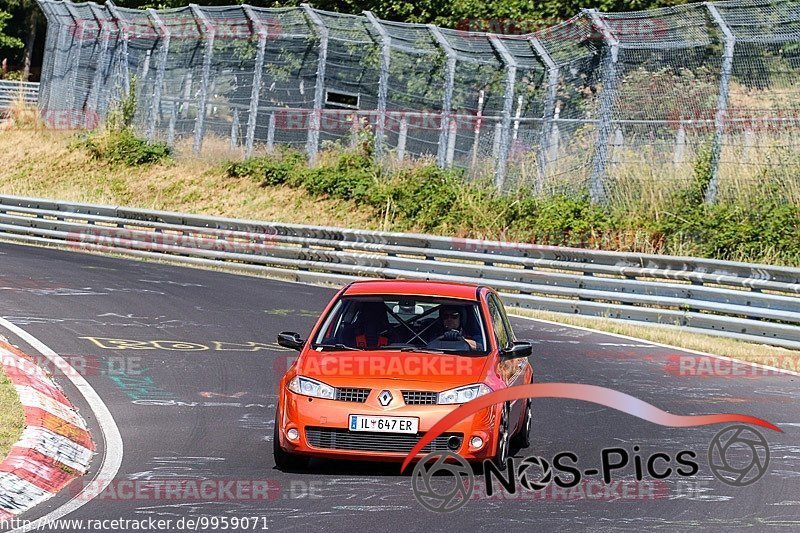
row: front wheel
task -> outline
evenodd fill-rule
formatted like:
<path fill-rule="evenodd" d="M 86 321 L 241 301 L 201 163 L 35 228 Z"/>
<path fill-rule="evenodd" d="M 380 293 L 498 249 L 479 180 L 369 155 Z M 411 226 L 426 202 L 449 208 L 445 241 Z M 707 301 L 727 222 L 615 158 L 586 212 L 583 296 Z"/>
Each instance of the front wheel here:
<path fill-rule="evenodd" d="M 526 404 L 525 417 L 523 424 L 518 433 L 514 437 L 513 444 L 520 449 L 525 449 L 531 446 L 532 414 L 532 403 L 529 399 Z"/>
<path fill-rule="evenodd" d="M 273 443 L 273 454 L 276 467 L 280 470 L 285 471 L 300 470 L 308 466 L 309 458 L 305 456 L 290 453 L 282 449 L 279 438 L 279 418 L 276 412 L 274 428 Z"/>
<path fill-rule="evenodd" d="M 494 463 L 500 470 L 504 470 L 506 467 L 506 462 L 509 455 L 510 440 L 509 431 L 509 407 L 507 403 L 504 403 L 502 410 L 500 423 L 498 428 L 497 447 L 495 455 L 492 459 Z"/>

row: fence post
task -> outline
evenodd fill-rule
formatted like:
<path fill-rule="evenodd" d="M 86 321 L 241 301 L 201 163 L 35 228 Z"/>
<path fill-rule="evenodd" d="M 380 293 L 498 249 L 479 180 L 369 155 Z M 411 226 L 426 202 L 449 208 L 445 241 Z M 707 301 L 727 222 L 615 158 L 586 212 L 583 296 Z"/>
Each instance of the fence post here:
<path fill-rule="evenodd" d="M 72 70 L 71 74 L 69 104 L 69 127 L 72 128 L 75 122 L 77 111 L 76 107 L 77 85 L 78 73 L 81 68 L 80 63 L 84 37 L 84 30 L 85 25 L 80 17 L 76 12 L 71 2 L 68 1 L 63 3 L 70 16 L 74 22 L 76 30 L 74 34 L 78 42 L 77 51 L 77 58 L 74 62 L 69 61 Z M 74 47 L 74 42 L 70 50 Z"/>
<path fill-rule="evenodd" d="M 437 153 L 437 165 L 442 168 L 446 167 L 447 159 L 447 150 L 449 131 L 449 125 L 452 105 L 452 101 L 455 79 L 455 71 L 457 59 L 457 54 L 443 35 L 438 27 L 429 24 L 427 26 L 431 34 L 439 45 L 444 49 L 447 59 L 447 66 L 440 126 L 440 134 Z"/>
<path fill-rule="evenodd" d="M 239 139 L 239 131 L 240 127 L 239 112 L 238 108 L 234 108 L 233 113 L 231 129 L 230 140 L 230 148 L 232 151 L 238 149 Z"/>
<path fill-rule="evenodd" d="M 148 123 L 147 136 L 148 140 L 153 140 L 155 136 L 155 130 L 159 120 L 165 69 L 168 57 L 168 53 L 170 44 L 171 34 L 167 27 L 154 9 L 146 9 L 152 19 L 155 26 L 159 32 L 162 43 L 157 65 L 152 107 L 151 112 L 151 116 Z"/>
<path fill-rule="evenodd" d="M 478 107 L 476 115 L 476 121 L 473 134 L 474 134 L 472 150 L 472 154 L 470 168 L 471 172 L 475 172 L 477 166 L 477 162 L 479 147 L 480 135 L 482 123 L 482 117 L 485 98 L 485 91 L 480 89 L 478 100 Z"/>
<path fill-rule="evenodd" d="M 123 75 L 123 86 L 122 90 L 123 94 L 127 95 L 130 87 L 129 44 L 130 30 L 130 26 L 124 18 L 119 10 L 112 0 L 106 0 L 105 4 L 109 11 L 116 21 L 122 38 L 122 53 Z"/>
<path fill-rule="evenodd" d="M 195 131 L 193 147 L 193 151 L 195 154 L 200 152 L 204 135 L 206 109 L 208 100 L 208 92 L 210 80 L 210 73 L 213 50 L 215 38 L 215 29 L 201 9 L 197 4 L 189 4 L 194 17 L 199 21 L 198 27 L 204 40 L 204 52 L 202 78 L 200 92 L 200 99 L 197 108 L 197 115 L 195 125 Z"/>
<path fill-rule="evenodd" d="M 106 21 L 98 16 L 98 11 L 102 11 L 102 7 L 93 2 L 89 2 L 90 9 L 97 23 L 100 30 L 98 37 L 100 40 L 100 57 L 95 66 L 95 70 L 87 101 L 88 107 L 95 113 L 93 119 L 99 123 L 100 91 L 101 84 L 105 81 L 103 76 L 106 62 L 110 33 L 107 28 Z M 89 127 L 87 119 L 86 127 Z"/>
<path fill-rule="evenodd" d="M 307 150 L 309 162 L 313 164 L 316 160 L 319 146 L 319 140 L 321 124 L 321 118 L 325 88 L 325 84 L 329 31 L 317 13 L 312 9 L 310 5 L 305 3 L 301 5 L 305 13 L 314 25 L 320 37 L 320 46 L 318 58 L 318 64 L 316 76 L 314 107 L 309 126 L 307 145 Z"/>
<path fill-rule="evenodd" d="M 276 123 L 275 113 L 273 111 L 269 117 L 267 139 L 267 150 L 272 153 L 274 146 L 274 142 Z"/>
<path fill-rule="evenodd" d="M 560 69 L 539 39 L 531 36 L 530 41 L 533 48 L 546 68 L 547 78 L 547 88 L 543 111 L 539 145 L 538 164 L 539 175 L 536 184 L 536 193 L 542 193 L 546 172 L 549 159 L 551 135 L 556 113 L 556 101 Z"/>
<path fill-rule="evenodd" d="M 684 126 L 684 121 L 680 120 L 679 127 L 676 136 L 675 147 L 673 159 L 673 163 L 676 165 L 684 163 L 684 156 L 686 140 L 686 132 Z"/>
<path fill-rule="evenodd" d="M 710 204 L 715 202 L 719 185 L 719 169 L 722 145 L 728 108 L 729 86 L 732 71 L 736 38 L 715 6 L 710 3 L 705 3 L 714 21 L 719 27 L 724 37 L 723 59 L 715 119 L 715 131 L 712 148 L 711 171 L 711 178 L 705 196 L 705 202 Z"/>
<path fill-rule="evenodd" d="M 407 119 L 405 114 L 403 114 L 400 119 L 398 139 L 397 148 L 397 160 L 401 162 L 404 160 L 406 146 L 408 129 L 408 124 Z"/>
<path fill-rule="evenodd" d="M 385 136 L 386 113 L 389 73 L 391 54 L 391 38 L 372 12 L 364 10 L 364 14 L 380 37 L 381 53 L 380 72 L 378 92 L 377 111 L 375 134 L 375 155 L 377 159 L 381 159 Z"/>
<path fill-rule="evenodd" d="M 50 99 L 50 94 L 52 87 L 54 57 L 57 54 L 58 46 L 61 40 L 61 25 L 58 20 L 58 16 L 51 11 L 51 7 L 47 2 L 42 2 L 37 5 L 41 8 L 47 22 L 47 28 L 45 37 L 44 54 L 43 62 L 41 70 L 39 92 L 37 102 L 37 106 L 40 116 L 48 110 Z"/>
<path fill-rule="evenodd" d="M 500 147 L 500 152 L 496 162 L 495 179 L 495 185 L 498 190 L 503 189 L 507 169 L 511 140 L 510 130 L 516 79 L 518 64 L 516 60 L 499 38 L 495 35 L 490 35 L 489 38 L 490 43 L 500 57 L 504 66 L 506 73 L 506 80 L 503 101 L 503 105 Z"/>
<path fill-rule="evenodd" d="M 168 123 L 167 140 L 167 144 L 171 147 L 174 143 L 176 126 L 177 118 L 177 107 L 173 101 L 170 112 L 170 118 Z"/>
<path fill-rule="evenodd" d="M 614 100 L 616 89 L 617 66 L 619 51 L 619 42 L 596 9 L 582 10 L 588 14 L 594 27 L 601 33 L 604 43 L 609 49 L 609 53 L 604 54 L 602 73 L 602 89 L 598 121 L 598 127 L 593 170 L 590 181 L 590 196 L 592 203 L 605 203 L 605 197 L 604 180 L 608 154 L 608 143 L 611 131 Z"/>
<path fill-rule="evenodd" d="M 249 109 L 245 145 L 245 157 L 249 158 L 252 154 L 254 142 L 261 86 L 265 55 L 265 49 L 268 36 L 268 30 L 255 13 L 250 5 L 245 4 L 241 7 L 258 35 L 258 46 L 254 68 L 254 72 Z"/>

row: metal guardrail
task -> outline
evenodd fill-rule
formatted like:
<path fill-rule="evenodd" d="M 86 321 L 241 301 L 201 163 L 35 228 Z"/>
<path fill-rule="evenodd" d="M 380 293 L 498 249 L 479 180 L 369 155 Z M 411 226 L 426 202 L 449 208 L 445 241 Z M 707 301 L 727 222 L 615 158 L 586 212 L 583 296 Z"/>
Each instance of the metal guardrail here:
<path fill-rule="evenodd" d="M 207 266 L 223 264 L 306 282 L 342 284 L 362 276 L 396 278 L 452 280 L 488 284 L 499 290 L 507 303 L 520 307 L 652 323 L 679 325 L 689 330 L 800 350 L 800 269 L 682 257 L 613 252 L 422 235 L 254 221 L 0 195 L 0 238 L 31 243 L 65 245 L 78 250 L 114 252 L 140 257 L 159 258 Z"/>
<path fill-rule="evenodd" d="M 37 105 L 39 90 L 39 83 L 35 82 L 29 82 L 5 80 L 0 80 L 0 112 L 9 109 L 17 102 L 22 100 L 25 104 L 35 106 Z"/>

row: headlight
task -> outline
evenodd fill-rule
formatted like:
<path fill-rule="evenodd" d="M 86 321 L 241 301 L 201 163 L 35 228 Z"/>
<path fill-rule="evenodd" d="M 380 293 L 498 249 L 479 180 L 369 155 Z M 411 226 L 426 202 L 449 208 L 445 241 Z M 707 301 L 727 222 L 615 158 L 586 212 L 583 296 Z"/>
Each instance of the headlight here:
<path fill-rule="evenodd" d="M 329 385 L 304 376 L 296 376 L 288 383 L 288 389 L 293 392 L 298 394 L 325 399 L 335 399 L 335 389 Z"/>
<path fill-rule="evenodd" d="M 449 390 L 439 393 L 438 398 L 438 404 L 459 404 L 468 402 L 478 397 L 492 392 L 491 388 L 485 384 L 474 384 Z"/>

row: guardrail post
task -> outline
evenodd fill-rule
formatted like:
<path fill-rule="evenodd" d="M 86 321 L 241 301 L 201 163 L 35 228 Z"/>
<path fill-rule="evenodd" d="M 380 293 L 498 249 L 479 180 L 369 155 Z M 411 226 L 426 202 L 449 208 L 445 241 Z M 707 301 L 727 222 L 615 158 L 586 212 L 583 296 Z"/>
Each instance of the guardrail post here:
<path fill-rule="evenodd" d="M 169 30 L 160 17 L 154 9 L 146 9 L 159 33 L 162 43 L 157 65 L 151 112 L 147 132 L 147 138 L 152 141 L 155 137 L 155 133 L 156 127 L 159 121 L 165 69 L 168 57 L 171 35 Z"/>
<path fill-rule="evenodd" d="M 242 8 L 246 16 L 251 23 L 252 27 L 258 35 L 258 45 L 255 63 L 250 102 L 245 143 L 245 157 L 251 157 L 253 149 L 257 119 L 263 68 L 264 68 L 265 50 L 268 34 L 268 30 L 258 17 L 250 5 L 244 4 Z"/>
<path fill-rule="evenodd" d="M 604 54 L 602 70 L 602 92 L 600 98 L 600 104 L 597 136 L 593 170 L 590 181 L 590 196 L 592 203 L 605 203 L 604 177 L 607 165 L 608 146 L 611 130 L 614 100 L 616 89 L 617 65 L 620 46 L 619 41 L 595 8 L 589 10 L 583 10 L 590 18 L 594 27 L 601 33 L 604 43 L 608 48 L 608 52 Z"/>
<path fill-rule="evenodd" d="M 503 103 L 503 109 L 500 146 L 500 152 L 496 162 L 495 177 L 495 185 L 498 190 L 502 190 L 504 185 L 510 149 L 511 139 L 510 129 L 511 127 L 511 116 L 515 91 L 516 76 L 518 65 L 516 60 L 499 38 L 495 35 L 490 35 L 489 39 L 492 46 L 501 58 L 506 71 L 506 79 Z"/>
<path fill-rule="evenodd" d="M 447 63 L 442 110 L 441 115 L 440 134 L 437 153 L 437 163 L 439 167 L 444 168 L 447 166 L 447 151 L 453 93 L 454 89 L 457 54 L 443 35 L 438 27 L 431 25 L 427 25 L 428 29 L 435 40 L 443 49 L 447 58 Z"/>
<path fill-rule="evenodd" d="M 127 95 L 130 88 L 130 76 L 129 53 L 130 26 L 112 0 L 106 0 L 105 4 L 111 14 L 114 18 L 116 22 L 122 38 L 122 54 L 123 76 L 123 81 L 122 94 Z"/>
<path fill-rule="evenodd" d="M 363 12 L 379 36 L 381 51 L 380 73 L 378 90 L 377 113 L 375 131 L 375 155 L 377 159 L 381 159 L 385 138 L 386 110 L 387 102 L 389 71 L 391 56 L 391 38 L 372 12 L 368 11 Z"/>
<path fill-rule="evenodd" d="M 314 105 L 313 111 L 309 125 L 307 144 L 307 150 L 309 162 L 313 164 L 315 162 L 319 147 L 319 140 L 321 125 L 321 118 L 325 88 L 325 82 L 327 58 L 329 33 L 322 20 L 309 4 L 301 4 L 305 13 L 314 25 L 318 33 L 320 40 L 316 78 Z"/>
<path fill-rule="evenodd" d="M 723 34 L 724 40 L 723 58 L 715 119 L 715 132 L 713 140 L 711 166 L 711 178 L 706 191 L 705 202 L 710 204 L 715 202 L 719 185 L 719 169 L 723 137 L 724 137 L 728 107 L 729 85 L 732 72 L 736 38 L 719 12 L 712 3 L 704 3 L 715 22 Z"/>
<path fill-rule="evenodd" d="M 538 163 L 539 176 L 534 189 L 540 194 L 543 190 L 547 167 L 549 163 L 550 144 L 556 112 L 556 101 L 560 69 L 539 39 L 531 36 L 530 41 L 532 46 L 546 68 L 547 78 L 547 88 L 543 112 L 539 146 Z"/>
<path fill-rule="evenodd" d="M 200 99 L 197 108 L 197 113 L 193 149 L 193 153 L 199 153 L 201 148 L 204 135 L 206 108 L 208 100 L 208 90 L 210 82 L 210 73 L 213 50 L 215 38 L 215 29 L 201 9 L 197 4 L 189 4 L 195 18 L 200 22 L 198 26 L 204 39 L 204 55 L 203 62 L 202 79 L 200 91 Z"/>
<path fill-rule="evenodd" d="M 85 25 L 81 18 L 75 10 L 71 2 L 67 1 L 63 4 L 74 22 L 76 30 L 74 34 L 78 42 L 77 51 L 77 58 L 74 62 L 70 61 L 71 74 L 69 104 L 70 109 L 68 122 L 71 129 L 74 126 L 77 113 L 76 105 L 77 97 L 77 82 L 81 59 L 84 36 Z M 71 51 L 74 46 L 74 42 L 70 49 Z"/>

